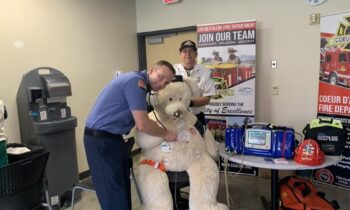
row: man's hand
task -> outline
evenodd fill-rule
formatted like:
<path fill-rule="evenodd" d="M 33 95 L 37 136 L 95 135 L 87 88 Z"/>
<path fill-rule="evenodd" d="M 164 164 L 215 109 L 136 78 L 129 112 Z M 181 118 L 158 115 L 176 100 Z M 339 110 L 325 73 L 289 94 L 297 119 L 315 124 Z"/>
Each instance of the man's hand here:
<path fill-rule="evenodd" d="M 165 141 L 170 141 L 168 142 L 176 141 L 177 137 L 177 135 L 172 131 L 170 131 L 164 128 L 159 126 L 156 122 L 152 120 L 148 117 L 148 113 L 145 111 L 137 110 L 132 111 L 136 126 L 138 130 L 152 136 L 156 136 L 165 139 Z"/>
<path fill-rule="evenodd" d="M 172 142 L 177 140 L 177 136 L 176 133 L 175 133 L 172 131 L 166 130 L 166 134 L 164 138 L 167 142 Z"/>

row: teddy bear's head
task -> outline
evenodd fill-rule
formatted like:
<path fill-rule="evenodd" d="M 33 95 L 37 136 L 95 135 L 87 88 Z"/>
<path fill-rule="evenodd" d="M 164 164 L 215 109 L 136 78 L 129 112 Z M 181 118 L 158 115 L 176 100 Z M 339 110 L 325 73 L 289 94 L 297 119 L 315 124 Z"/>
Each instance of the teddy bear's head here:
<path fill-rule="evenodd" d="M 190 78 L 183 78 L 180 76 L 176 76 L 176 78 L 168 85 L 163 89 L 159 91 L 151 97 L 151 103 L 154 107 L 155 111 L 159 113 L 164 115 L 176 117 L 180 117 L 183 113 L 187 112 L 190 102 L 191 98 L 194 97 L 199 96 L 200 90 L 198 86 L 196 81 Z"/>

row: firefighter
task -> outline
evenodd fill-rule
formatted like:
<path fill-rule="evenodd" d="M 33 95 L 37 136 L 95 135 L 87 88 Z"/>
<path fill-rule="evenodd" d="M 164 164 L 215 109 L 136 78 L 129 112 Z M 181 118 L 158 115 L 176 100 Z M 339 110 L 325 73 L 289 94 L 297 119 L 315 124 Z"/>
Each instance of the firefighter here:
<path fill-rule="evenodd" d="M 234 54 L 238 51 L 236 50 L 235 49 L 230 47 L 227 52 L 229 53 L 229 57 L 227 61 L 227 63 L 238 64 L 240 64 L 241 63 L 240 58 L 236 55 Z"/>
<path fill-rule="evenodd" d="M 88 163 L 99 202 L 101 206 L 102 210 L 131 210 L 131 199 L 129 173 L 129 159 L 125 143 L 122 135 L 129 133 L 136 124 L 136 128 L 150 135 L 161 137 L 168 141 L 175 141 L 177 137 L 175 133 L 159 126 L 148 117 L 146 96 L 149 91 L 159 91 L 172 81 L 175 71 L 172 65 L 166 61 L 159 61 L 149 70 L 124 73 L 114 78 L 111 82 L 107 84 L 98 97 L 86 121 L 86 125 L 84 135 L 84 144 Z"/>
<path fill-rule="evenodd" d="M 222 63 L 223 61 L 223 59 L 219 56 L 219 52 L 217 51 L 213 51 L 213 53 L 212 53 L 214 57 L 213 59 L 213 63 Z"/>
<path fill-rule="evenodd" d="M 201 64 L 197 64 L 196 60 L 197 54 L 197 48 L 195 43 L 191 40 L 187 40 L 182 42 L 179 49 L 180 52 L 181 64 L 175 64 L 174 66 L 177 75 L 181 75 L 184 77 L 190 77 L 197 80 L 198 85 L 201 90 L 201 97 L 192 98 L 190 104 L 191 110 L 197 117 L 201 124 L 205 126 L 206 124 L 204 112 L 205 112 L 205 107 L 210 101 L 211 97 L 215 95 L 216 93 L 214 82 L 211 76 L 211 71 L 206 68 Z"/>

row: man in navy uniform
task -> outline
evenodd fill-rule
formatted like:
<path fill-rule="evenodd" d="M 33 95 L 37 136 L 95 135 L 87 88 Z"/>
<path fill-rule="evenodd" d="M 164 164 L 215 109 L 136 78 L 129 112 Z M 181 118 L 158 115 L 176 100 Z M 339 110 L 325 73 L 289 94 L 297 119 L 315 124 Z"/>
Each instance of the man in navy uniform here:
<path fill-rule="evenodd" d="M 162 89 L 171 82 L 175 74 L 173 66 L 168 62 L 163 60 L 158 62 L 149 70 L 130 72 L 121 74 L 106 85 L 98 97 L 87 119 L 86 124 L 84 138 L 84 142 L 88 163 L 99 202 L 103 210 L 131 210 L 131 196 L 130 187 L 128 153 L 122 134 L 128 134 L 135 125 L 137 129 L 147 134 L 164 138 L 167 141 L 176 141 L 176 134 L 159 126 L 152 120 L 148 117 L 146 96 L 149 91 L 158 91 Z"/>

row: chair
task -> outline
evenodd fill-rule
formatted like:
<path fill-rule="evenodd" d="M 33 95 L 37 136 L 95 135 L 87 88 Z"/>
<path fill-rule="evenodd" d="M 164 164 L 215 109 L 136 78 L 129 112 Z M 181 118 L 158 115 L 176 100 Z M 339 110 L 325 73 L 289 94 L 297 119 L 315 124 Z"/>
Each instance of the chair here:
<path fill-rule="evenodd" d="M 92 192 L 96 192 L 95 188 L 93 184 L 91 176 L 90 177 L 78 183 L 74 184 L 72 191 L 71 206 L 71 210 L 74 210 L 74 204 L 76 192 L 77 190 L 84 191 Z M 135 141 L 134 137 L 129 137 L 131 138 L 126 139 L 127 149 L 128 149 L 129 157 L 130 175 L 133 177 L 131 177 L 134 181 L 139 199 L 142 204 L 141 196 L 135 177 L 134 171 L 133 168 L 133 161 L 131 156 L 130 155 L 133 147 L 135 143 Z"/>
<path fill-rule="evenodd" d="M 0 210 L 31 209 L 41 206 L 44 206 L 51 210 L 52 208 L 50 201 L 50 197 L 48 193 L 46 182 L 44 174 L 47 161 L 49 156 L 49 152 L 41 152 L 41 153 L 32 155 L 24 158 L 22 160 L 10 161 L 9 165 L 4 167 L 0 168 Z M 43 201 L 44 193 L 45 195 L 46 203 Z"/>

